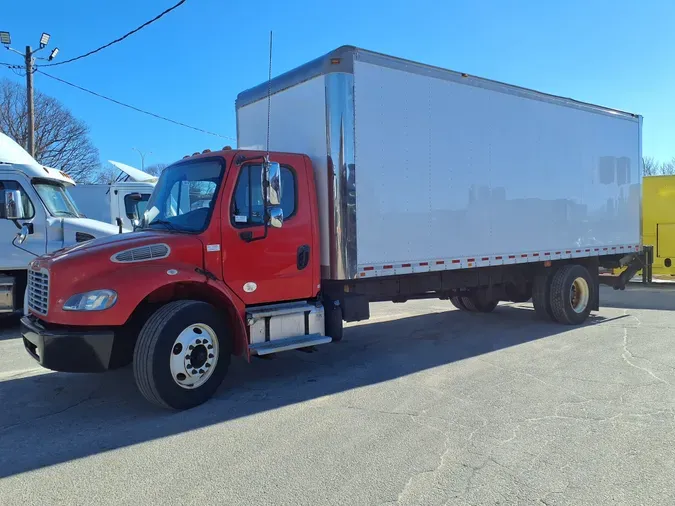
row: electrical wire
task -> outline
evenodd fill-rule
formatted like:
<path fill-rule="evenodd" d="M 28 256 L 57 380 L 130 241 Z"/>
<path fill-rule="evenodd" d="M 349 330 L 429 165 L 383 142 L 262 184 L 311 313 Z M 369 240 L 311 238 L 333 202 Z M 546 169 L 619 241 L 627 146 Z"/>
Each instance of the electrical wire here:
<path fill-rule="evenodd" d="M 144 23 L 138 27 L 122 36 L 98 48 L 76 57 L 63 61 L 40 65 L 40 67 L 48 67 L 61 65 L 79 60 L 94 54 L 117 43 L 122 41 L 137 32 L 153 23 L 161 18 L 165 15 L 182 5 L 187 0 L 180 0 L 179 2 L 164 11 L 152 19 Z"/>
<path fill-rule="evenodd" d="M 46 73 L 44 71 L 37 69 L 36 71 L 45 76 L 52 79 L 100 98 L 141 113 L 193 130 L 210 135 L 229 140 L 236 140 L 234 137 L 226 136 L 206 130 L 196 127 L 168 118 L 139 108 L 119 101 L 82 87 Z"/>

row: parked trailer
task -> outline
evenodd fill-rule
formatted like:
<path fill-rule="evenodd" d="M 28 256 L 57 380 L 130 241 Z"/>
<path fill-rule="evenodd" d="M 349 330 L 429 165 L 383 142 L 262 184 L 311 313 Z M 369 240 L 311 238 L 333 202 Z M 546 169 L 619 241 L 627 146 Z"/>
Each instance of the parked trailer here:
<path fill-rule="evenodd" d="M 62 371 L 103 371 L 131 361 L 141 394 L 157 405 L 184 410 L 210 398 L 227 372 L 231 355 L 258 356 L 342 340 L 342 322 L 368 319 L 370 302 L 431 298 L 448 299 L 461 310 L 487 313 L 501 301 L 532 301 L 538 316 L 565 324 L 580 324 L 599 306 L 599 282 L 621 288 L 640 265 L 640 203 L 641 117 L 345 46 L 237 96 L 238 149 L 199 153 L 173 164 L 163 172 L 148 203 L 140 231 L 97 240 L 31 262 L 30 290 L 48 289 L 48 298 L 30 306 L 30 315 L 21 321 L 26 350 L 45 367 Z M 620 165 L 626 172 L 621 181 L 607 177 L 607 167 Z M 599 276 L 600 269 L 628 266 L 620 276 Z"/>

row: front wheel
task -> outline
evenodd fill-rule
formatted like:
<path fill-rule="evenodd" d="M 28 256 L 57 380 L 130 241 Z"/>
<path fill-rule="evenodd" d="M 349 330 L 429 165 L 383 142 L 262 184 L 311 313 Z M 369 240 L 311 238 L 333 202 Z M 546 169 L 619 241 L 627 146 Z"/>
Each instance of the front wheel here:
<path fill-rule="evenodd" d="M 204 302 L 187 300 L 170 302 L 157 310 L 144 324 L 134 350 L 133 366 L 136 383 L 141 393 L 148 401 L 161 407 L 181 410 L 191 408 L 203 403 L 211 397 L 222 382 L 228 370 L 231 356 L 231 339 L 227 326 L 213 306 Z"/>

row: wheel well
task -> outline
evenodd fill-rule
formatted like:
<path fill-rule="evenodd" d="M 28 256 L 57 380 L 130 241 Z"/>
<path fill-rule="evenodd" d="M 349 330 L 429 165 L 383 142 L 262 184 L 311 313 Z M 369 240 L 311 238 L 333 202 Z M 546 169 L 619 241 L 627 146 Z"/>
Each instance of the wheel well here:
<path fill-rule="evenodd" d="M 233 344 L 233 355 L 240 355 L 245 352 L 247 335 L 240 335 L 240 318 L 234 305 L 220 292 L 215 288 L 203 283 L 189 282 L 179 282 L 170 285 L 166 285 L 155 290 L 145 297 L 130 316 L 125 325 L 136 339 L 144 322 L 160 307 L 170 302 L 181 300 L 194 300 L 208 303 L 219 309 L 226 309 L 221 312 L 232 332 Z"/>

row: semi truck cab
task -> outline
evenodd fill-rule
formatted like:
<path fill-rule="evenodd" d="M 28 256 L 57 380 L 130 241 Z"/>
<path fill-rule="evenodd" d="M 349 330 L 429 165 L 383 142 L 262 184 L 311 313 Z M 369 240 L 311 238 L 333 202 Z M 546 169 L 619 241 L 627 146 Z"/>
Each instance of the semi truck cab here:
<path fill-rule="evenodd" d="M 12 314 L 24 307 L 27 266 L 31 259 L 47 252 L 60 249 L 69 244 L 74 244 L 117 232 L 116 228 L 94 220 L 84 218 L 69 194 L 69 190 L 76 184 L 68 175 L 56 169 L 40 165 L 22 148 L 14 141 L 0 132 L 0 219 L 0 254 L 0 314 Z M 18 232 L 21 236 L 15 241 Z"/>

